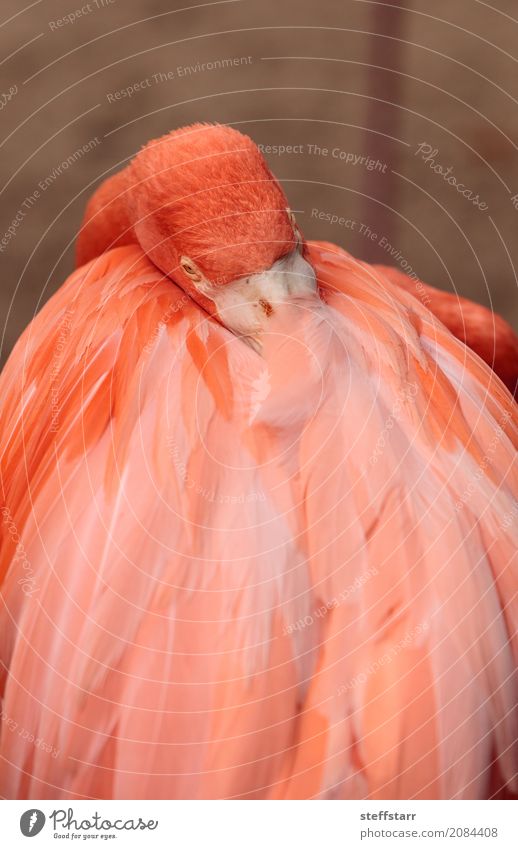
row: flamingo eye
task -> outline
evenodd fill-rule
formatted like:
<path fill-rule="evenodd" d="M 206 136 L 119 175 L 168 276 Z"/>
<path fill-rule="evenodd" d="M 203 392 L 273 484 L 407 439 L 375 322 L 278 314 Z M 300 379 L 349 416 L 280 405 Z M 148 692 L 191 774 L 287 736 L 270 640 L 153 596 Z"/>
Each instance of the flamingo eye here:
<path fill-rule="evenodd" d="M 202 279 L 202 275 L 195 263 L 191 259 L 187 257 L 182 256 L 180 260 L 180 264 L 182 268 L 190 279 L 194 282 L 198 282 Z"/>

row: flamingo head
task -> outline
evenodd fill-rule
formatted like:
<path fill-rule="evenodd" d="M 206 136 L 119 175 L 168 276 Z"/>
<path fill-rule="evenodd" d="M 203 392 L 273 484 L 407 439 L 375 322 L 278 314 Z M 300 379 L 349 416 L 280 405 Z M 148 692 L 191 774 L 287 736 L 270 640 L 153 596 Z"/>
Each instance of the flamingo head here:
<path fill-rule="evenodd" d="M 137 240 L 156 265 L 229 329 L 251 340 L 256 339 L 275 312 L 275 305 L 280 301 L 316 292 L 314 271 L 303 258 L 304 242 L 281 187 L 269 170 L 259 150 L 250 138 L 227 126 L 196 124 L 175 131 L 146 145 L 130 164 L 130 176 L 133 189 L 129 197 L 130 215 Z"/>

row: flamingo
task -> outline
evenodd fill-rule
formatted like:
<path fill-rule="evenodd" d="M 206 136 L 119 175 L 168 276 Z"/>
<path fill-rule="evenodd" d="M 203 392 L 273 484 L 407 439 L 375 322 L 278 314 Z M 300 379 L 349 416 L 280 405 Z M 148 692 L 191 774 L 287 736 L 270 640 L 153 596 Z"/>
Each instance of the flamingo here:
<path fill-rule="evenodd" d="M 22 334 L 0 378 L 1 492 L 0 794 L 5 798 L 344 799 L 488 798 L 518 793 L 517 407 L 509 389 L 467 342 L 493 363 L 511 389 L 517 384 L 518 341 L 507 324 L 484 309 L 430 290 L 427 305 L 404 274 L 359 262 L 338 246 L 305 241 L 281 189 L 252 140 L 226 125 L 194 124 L 146 144 L 126 168 L 103 183 L 88 204 L 77 246 L 78 267 Z"/>

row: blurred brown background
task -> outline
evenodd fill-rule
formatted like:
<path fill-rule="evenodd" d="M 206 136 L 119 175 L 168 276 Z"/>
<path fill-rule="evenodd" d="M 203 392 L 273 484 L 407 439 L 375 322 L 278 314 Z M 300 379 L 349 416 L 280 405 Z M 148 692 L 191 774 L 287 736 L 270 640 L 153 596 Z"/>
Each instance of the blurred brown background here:
<path fill-rule="evenodd" d="M 1 156 L 0 261 L 2 265 L 2 357 L 9 351 L 23 327 L 73 268 L 73 244 L 87 197 L 104 176 L 124 163 L 146 140 L 196 120 L 227 122 L 251 135 L 261 145 L 293 147 L 281 155 L 273 151 L 266 157 L 285 188 L 306 237 L 333 240 L 361 258 L 412 268 L 423 280 L 491 305 L 518 327 L 517 281 L 518 253 L 518 9 L 515 0 L 486 3 L 481 0 L 426 0 L 391 4 L 369 0 L 228 0 L 198 4 L 188 0 L 78 0 L 38 0 L 25 8 L 21 0 L 3 0 L 1 11 Z M 342 223 L 330 224 L 331 216 L 343 217 Z"/>

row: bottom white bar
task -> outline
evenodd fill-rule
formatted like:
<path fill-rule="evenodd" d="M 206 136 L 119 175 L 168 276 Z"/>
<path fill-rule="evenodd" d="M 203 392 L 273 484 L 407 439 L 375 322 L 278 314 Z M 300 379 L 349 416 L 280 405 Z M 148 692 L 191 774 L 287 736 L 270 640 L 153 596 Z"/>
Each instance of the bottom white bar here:
<path fill-rule="evenodd" d="M 498 801 L 431 802 L 294 801 L 290 802 L 240 801 L 68 801 L 1 801 L 0 806 L 1 845 L 6 847 L 31 846 L 36 847 L 82 845 L 125 847 L 155 847 L 249 849 L 307 849 L 322 845 L 329 849 L 349 849 L 393 847 L 400 849 L 460 847 L 511 849 L 518 847 L 518 803 Z M 26 842 L 34 836 L 34 844 Z"/>

